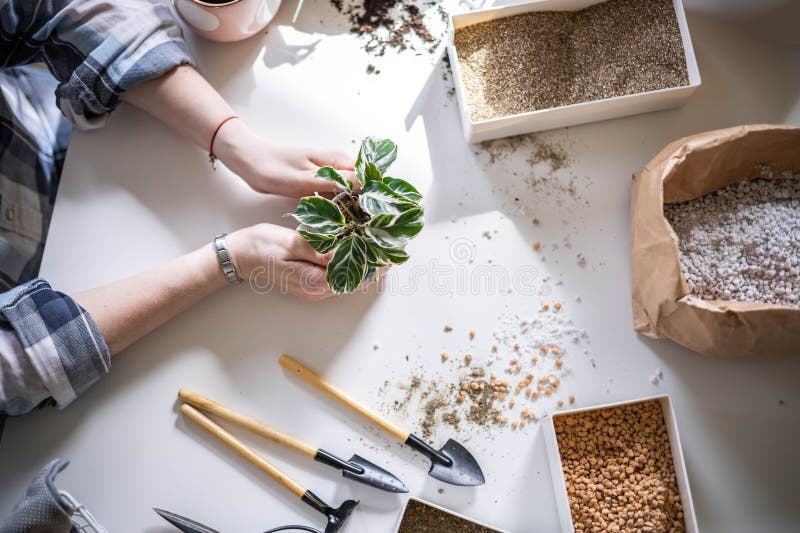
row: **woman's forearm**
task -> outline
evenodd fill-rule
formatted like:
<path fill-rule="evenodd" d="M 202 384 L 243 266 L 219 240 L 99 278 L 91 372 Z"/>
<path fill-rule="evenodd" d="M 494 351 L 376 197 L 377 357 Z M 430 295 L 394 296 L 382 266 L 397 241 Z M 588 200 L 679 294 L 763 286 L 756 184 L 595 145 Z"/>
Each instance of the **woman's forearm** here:
<path fill-rule="evenodd" d="M 89 312 L 101 331 L 112 355 L 117 354 L 137 340 L 187 309 L 228 284 L 218 265 L 212 246 L 206 246 L 200 249 L 134 276 L 96 288 L 72 295 L 73 299 Z"/>
<path fill-rule="evenodd" d="M 217 128 L 223 120 L 235 114 L 231 107 L 213 87 L 192 66 L 184 65 L 176 68 L 161 77 L 144 82 L 124 93 L 122 99 L 165 123 L 169 127 L 197 145 L 207 150 L 212 136 Z M 215 154 L 224 160 L 228 154 L 220 153 L 230 144 L 235 144 L 235 140 L 229 139 L 227 129 L 233 130 L 232 124 L 227 124 L 220 129 L 215 146 Z M 236 125 L 236 132 L 245 132 L 246 128 L 242 123 Z"/>

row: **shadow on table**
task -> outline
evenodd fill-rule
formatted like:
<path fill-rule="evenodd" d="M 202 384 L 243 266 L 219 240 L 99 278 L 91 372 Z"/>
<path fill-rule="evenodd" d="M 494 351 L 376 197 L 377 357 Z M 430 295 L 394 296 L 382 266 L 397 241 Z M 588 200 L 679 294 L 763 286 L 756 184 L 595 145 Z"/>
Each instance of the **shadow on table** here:
<path fill-rule="evenodd" d="M 702 356 L 665 339 L 656 340 L 638 336 L 639 341 L 660 360 L 670 385 L 679 384 L 682 393 L 672 395 L 676 410 L 698 521 L 705 529 L 722 530 L 732 525 L 721 520 L 727 504 L 718 498 L 720 484 L 742 487 L 751 499 L 750 506 L 796 513 L 800 520 L 800 494 L 786 489 L 794 484 L 800 468 L 794 451 L 800 419 L 796 406 L 790 405 L 792 395 L 786 392 L 796 390 L 796 378 L 800 373 L 800 358 L 788 356 L 734 357 Z M 718 464 L 716 470 L 731 472 L 725 479 L 707 479 L 699 474 L 709 462 Z M 698 424 L 704 426 L 703 441 L 698 441 L 698 436 L 684 429 Z M 787 413 L 794 413 L 794 423 L 776 425 L 775 418 L 785 418 Z M 747 406 L 734 413 L 730 407 L 731 403 Z M 763 390 L 775 390 L 774 394 L 764 394 Z M 719 378 L 709 380 L 709 375 Z"/>

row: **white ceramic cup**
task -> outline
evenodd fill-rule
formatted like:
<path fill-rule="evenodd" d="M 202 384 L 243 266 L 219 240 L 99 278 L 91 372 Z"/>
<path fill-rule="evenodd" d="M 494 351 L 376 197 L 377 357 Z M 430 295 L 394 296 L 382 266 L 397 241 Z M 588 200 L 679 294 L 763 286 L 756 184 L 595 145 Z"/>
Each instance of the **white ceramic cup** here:
<path fill-rule="evenodd" d="M 280 6 L 281 0 L 230 0 L 223 3 L 212 3 L 208 1 L 196 0 L 173 0 L 176 11 L 184 22 L 193 30 L 200 35 L 211 40 L 223 42 L 239 41 L 248 38 L 263 29 L 274 17 Z"/>

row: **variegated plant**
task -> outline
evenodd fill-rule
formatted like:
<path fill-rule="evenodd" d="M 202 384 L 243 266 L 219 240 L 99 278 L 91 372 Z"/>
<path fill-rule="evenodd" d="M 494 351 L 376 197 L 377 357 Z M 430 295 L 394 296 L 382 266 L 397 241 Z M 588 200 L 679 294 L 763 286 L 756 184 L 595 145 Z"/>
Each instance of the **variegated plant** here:
<path fill-rule="evenodd" d="M 354 191 L 353 184 L 331 167 L 319 168 L 317 178 L 334 182 L 342 191 L 331 200 L 318 195 L 300 199 L 296 212 L 292 215 L 300 224 L 297 231 L 320 253 L 334 252 L 327 268 L 327 282 L 336 294 L 352 293 L 361 283 L 376 280 L 380 267 L 404 263 L 409 257 L 402 247 L 423 228 L 423 209 L 420 204 L 422 196 L 412 185 L 401 179 L 385 176 L 386 171 L 396 158 L 397 150 L 395 143 L 387 139 L 366 138 L 362 143 L 355 165 L 355 174 L 361 186 L 358 192 Z"/>

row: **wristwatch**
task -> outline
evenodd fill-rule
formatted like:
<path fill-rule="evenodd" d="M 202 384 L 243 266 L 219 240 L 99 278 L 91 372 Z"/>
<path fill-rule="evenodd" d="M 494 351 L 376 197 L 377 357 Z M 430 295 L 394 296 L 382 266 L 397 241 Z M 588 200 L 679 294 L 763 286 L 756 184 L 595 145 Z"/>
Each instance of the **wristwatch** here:
<path fill-rule="evenodd" d="M 233 284 L 238 284 L 243 281 L 236 270 L 235 266 L 232 261 L 226 243 L 225 238 L 227 234 L 223 233 L 215 237 L 213 241 L 213 246 L 221 269 L 228 281 Z"/>

